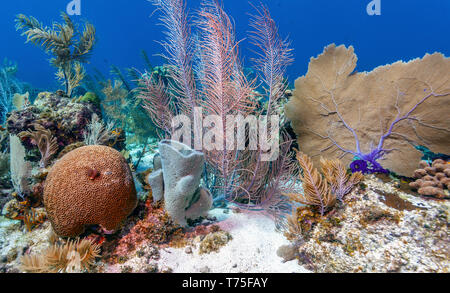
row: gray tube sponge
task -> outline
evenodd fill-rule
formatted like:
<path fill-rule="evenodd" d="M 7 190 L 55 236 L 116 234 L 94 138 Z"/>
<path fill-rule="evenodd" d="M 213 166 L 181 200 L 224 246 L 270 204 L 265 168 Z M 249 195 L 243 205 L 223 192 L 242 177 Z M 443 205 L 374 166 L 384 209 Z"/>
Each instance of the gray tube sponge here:
<path fill-rule="evenodd" d="M 148 176 L 148 182 L 152 188 L 153 197 L 155 201 L 164 197 L 166 210 L 174 221 L 181 226 L 186 226 L 188 218 L 194 220 L 202 216 L 206 216 L 212 205 L 212 197 L 209 191 L 199 186 L 205 163 L 204 154 L 194 150 L 183 144 L 175 141 L 167 140 L 163 140 L 159 144 L 161 167 Z M 155 164 L 157 169 L 159 164 Z"/>

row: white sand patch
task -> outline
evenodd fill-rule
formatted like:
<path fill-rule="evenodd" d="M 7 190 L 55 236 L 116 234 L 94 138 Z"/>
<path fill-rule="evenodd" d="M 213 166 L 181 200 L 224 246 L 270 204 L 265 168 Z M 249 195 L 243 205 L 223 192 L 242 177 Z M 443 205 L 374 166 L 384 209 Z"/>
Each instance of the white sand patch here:
<path fill-rule="evenodd" d="M 219 252 L 213 252 L 209 254 L 200 255 L 198 252 L 198 244 L 191 254 L 187 254 L 184 248 L 178 249 L 174 248 L 160 249 L 161 258 L 158 262 L 160 267 L 168 267 L 172 269 L 174 273 L 195 273 L 199 272 L 222 273 L 302 273 L 310 272 L 299 265 L 297 260 L 283 263 L 282 259 L 276 255 L 277 248 L 290 242 L 280 233 L 276 232 L 273 220 L 263 215 L 245 212 L 224 214 L 222 209 L 213 209 L 210 214 L 217 217 L 219 221 L 218 225 L 224 230 L 229 232 L 233 238 L 227 245 L 221 248 Z"/>

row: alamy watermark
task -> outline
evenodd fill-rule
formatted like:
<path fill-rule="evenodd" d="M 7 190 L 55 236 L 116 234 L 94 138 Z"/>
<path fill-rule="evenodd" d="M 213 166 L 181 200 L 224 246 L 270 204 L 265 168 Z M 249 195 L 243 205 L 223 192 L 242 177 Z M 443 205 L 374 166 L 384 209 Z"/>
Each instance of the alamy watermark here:
<path fill-rule="evenodd" d="M 367 6 L 366 10 L 368 15 L 372 16 L 377 15 L 381 15 L 381 0 L 372 0 Z"/>
<path fill-rule="evenodd" d="M 71 0 L 67 5 L 66 10 L 67 14 L 72 16 L 75 15 L 81 15 L 81 0 Z"/>
<path fill-rule="evenodd" d="M 249 115 L 244 117 L 242 114 L 234 115 L 227 115 L 224 120 L 220 115 L 211 115 L 203 116 L 203 109 L 200 107 L 195 107 L 193 117 L 193 123 L 190 117 L 182 114 L 175 116 L 172 120 L 172 134 L 171 139 L 175 141 L 181 142 L 199 151 L 242 151 L 247 150 L 254 151 L 261 150 L 261 161 L 273 161 L 277 159 L 279 155 L 280 143 L 280 118 L 278 115 L 262 116 Z"/>

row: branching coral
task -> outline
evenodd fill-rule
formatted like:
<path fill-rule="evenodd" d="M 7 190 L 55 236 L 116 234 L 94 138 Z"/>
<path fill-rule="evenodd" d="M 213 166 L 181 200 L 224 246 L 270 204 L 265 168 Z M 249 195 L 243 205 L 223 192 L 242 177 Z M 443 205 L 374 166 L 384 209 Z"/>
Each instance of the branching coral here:
<path fill-rule="evenodd" d="M 388 169 L 402 175 L 411 176 L 415 168 L 415 162 L 420 160 L 421 154 L 414 146 L 424 145 L 434 152 L 449 153 L 450 137 L 449 99 L 450 95 L 450 58 L 446 58 L 441 54 L 437 53 L 405 63 L 399 62 L 377 68 L 369 73 L 355 73 L 357 59 L 353 47 L 337 46 L 333 44 L 325 48 L 324 52 L 316 58 L 312 58 L 306 75 L 297 80 L 294 95 L 286 107 L 286 115 L 291 121 L 303 151 L 314 158 L 317 163 L 320 155 L 329 158 L 341 157 L 347 165 L 355 158 L 368 165 L 369 169 L 382 171 Z"/>
<path fill-rule="evenodd" d="M 322 217 L 329 209 L 333 208 L 336 203 L 337 196 L 333 193 L 326 180 L 313 165 L 312 160 L 305 154 L 297 152 L 297 159 L 303 171 L 300 175 L 300 178 L 303 183 L 303 194 L 287 194 L 292 200 L 300 203 L 318 208 Z"/>
<path fill-rule="evenodd" d="M 26 255 L 22 257 L 22 270 L 31 273 L 79 273 L 87 271 L 91 271 L 96 258 L 100 256 L 100 246 L 88 240 L 78 240 L 71 240 L 63 244 L 55 244 L 39 255 Z"/>
<path fill-rule="evenodd" d="M 434 160 L 431 166 L 425 161 L 421 161 L 419 165 L 419 169 L 414 172 L 414 176 L 417 180 L 409 184 L 412 188 L 417 189 L 419 194 L 429 196 L 431 196 L 442 199 L 443 198 L 449 198 L 450 196 L 448 192 L 450 184 L 450 163 L 440 159 Z M 444 190 L 447 189 L 447 192 Z"/>
<path fill-rule="evenodd" d="M 27 41 L 42 47 L 45 52 L 52 54 L 51 64 L 58 69 L 56 77 L 64 83 L 67 96 L 72 96 L 73 89 L 80 85 L 81 80 L 84 78 L 85 74 L 82 64 L 87 62 L 92 51 L 95 43 L 96 34 L 94 26 L 87 22 L 85 24 L 82 32 L 79 31 L 77 27 L 72 21 L 67 14 L 62 13 L 64 24 L 54 23 L 52 27 L 46 27 L 35 18 L 26 16 L 22 14 L 18 15 L 16 19 L 16 29 L 25 31 L 21 34 L 27 36 Z"/>
<path fill-rule="evenodd" d="M 332 194 L 335 194 L 338 200 L 343 201 L 344 196 L 350 192 L 356 184 L 358 184 L 364 177 L 361 172 L 356 172 L 351 175 L 347 174 L 347 169 L 343 163 L 340 159 L 328 160 L 321 158 L 321 164 L 322 172 L 324 176 L 330 185 Z"/>
<path fill-rule="evenodd" d="M 19 138 L 30 138 L 32 143 L 38 147 L 41 154 L 41 159 L 39 165 L 41 169 L 47 167 L 48 162 L 51 157 L 57 152 L 59 147 L 57 141 L 57 139 L 53 136 L 51 131 L 38 124 L 34 124 L 35 131 L 26 131 L 19 134 Z"/>

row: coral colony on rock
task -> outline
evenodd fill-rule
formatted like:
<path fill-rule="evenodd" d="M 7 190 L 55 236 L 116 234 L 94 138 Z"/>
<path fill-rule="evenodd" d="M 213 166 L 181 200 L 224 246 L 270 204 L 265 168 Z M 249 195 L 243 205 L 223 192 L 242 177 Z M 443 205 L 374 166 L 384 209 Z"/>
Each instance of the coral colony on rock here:
<path fill-rule="evenodd" d="M 150 0 L 163 28 L 164 39 L 151 52 L 162 57 L 161 66 L 153 66 L 146 52 L 141 53 L 146 69 L 111 67 L 110 77 L 88 63 L 97 57 L 96 49 L 102 34 L 89 22 L 77 23 L 75 16 L 62 13 L 62 21 L 47 26 L 35 17 L 18 14 L 15 19 L 16 29 L 30 43 L 51 56 L 50 64 L 57 69 L 55 76 L 59 87 L 41 90 L 21 81 L 19 65 L 6 59 L 0 69 L 0 272 L 55 273 L 151 273 L 160 272 L 211 273 L 369 272 L 449 272 L 450 150 L 450 59 L 439 53 L 427 54 L 421 58 L 380 66 L 369 72 L 357 72 L 357 57 L 353 46 L 331 44 L 310 60 L 307 72 L 291 88 L 287 77 L 288 67 L 294 64 L 293 50 L 264 4 L 253 5 L 247 39 L 239 41 L 233 21 L 219 0 L 203 0 L 191 15 L 184 0 Z M 254 55 L 243 56 L 242 44 L 251 45 Z M 295 60 L 301 65 L 308 60 Z"/>

